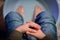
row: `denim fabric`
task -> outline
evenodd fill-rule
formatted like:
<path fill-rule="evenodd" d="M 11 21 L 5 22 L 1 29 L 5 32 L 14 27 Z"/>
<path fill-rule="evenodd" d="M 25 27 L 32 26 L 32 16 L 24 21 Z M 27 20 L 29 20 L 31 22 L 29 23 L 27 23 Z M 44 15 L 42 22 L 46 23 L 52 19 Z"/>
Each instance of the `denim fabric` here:
<path fill-rule="evenodd" d="M 6 15 L 5 20 L 7 32 L 8 34 L 13 30 L 24 23 L 24 21 L 22 17 L 19 13 L 15 12 L 10 12 Z"/>
<path fill-rule="evenodd" d="M 41 28 L 44 33 L 50 35 L 55 39 L 53 40 L 57 40 L 57 32 L 56 23 L 54 18 L 51 13 L 41 12 L 41 13 L 37 15 L 37 17 L 35 21 L 37 24 L 41 25 Z"/>
<path fill-rule="evenodd" d="M 53 14 L 47 13 L 44 11 L 38 14 L 36 19 L 35 22 L 40 25 L 41 25 L 42 31 L 46 34 L 50 35 L 55 39 L 53 40 L 57 40 L 57 35 L 56 24 L 55 26 L 56 23 L 53 16 L 51 15 Z M 5 18 L 6 26 L 8 34 L 12 31 L 19 26 L 24 24 L 24 21 L 22 17 L 19 13 L 15 12 L 10 12 L 10 14 L 9 12 Z M 29 40 L 31 40 L 35 39 L 32 37 L 33 38 Z"/>

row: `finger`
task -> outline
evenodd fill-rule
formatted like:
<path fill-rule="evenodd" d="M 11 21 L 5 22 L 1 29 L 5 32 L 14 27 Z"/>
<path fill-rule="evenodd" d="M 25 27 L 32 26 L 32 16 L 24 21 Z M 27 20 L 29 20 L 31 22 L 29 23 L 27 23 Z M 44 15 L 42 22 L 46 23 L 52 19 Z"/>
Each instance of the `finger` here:
<path fill-rule="evenodd" d="M 38 31 L 30 28 L 26 31 L 30 31 L 28 32 L 34 33 Z"/>
<path fill-rule="evenodd" d="M 29 27 L 29 23 L 28 23 L 23 24 L 27 26 L 25 27 Z"/>
<path fill-rule="evenodd" d="M 36 29 L 40 29 L 41 27 L 41 26 L 31 21 L 28 21 L 29 24 L 30 22 L 30 26 L 35 28 Z"/>
<path fill-rule="evenodd" d="M 35 34 L 28 31 L 25 33 L 29 35 L 35 36 Z"/>

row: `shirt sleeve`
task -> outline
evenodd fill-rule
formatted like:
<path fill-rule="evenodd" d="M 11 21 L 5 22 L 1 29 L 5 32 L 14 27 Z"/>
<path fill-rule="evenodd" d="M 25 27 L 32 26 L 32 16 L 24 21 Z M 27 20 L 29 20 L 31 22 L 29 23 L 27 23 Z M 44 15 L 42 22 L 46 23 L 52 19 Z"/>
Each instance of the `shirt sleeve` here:
<path fill-rule="evenodd" d="M 22 40 L 22 33 L 19 32 L 15 30 L 13 31 L 12 31 L 7 39 L 8 40 Z"/>
<path fill-rule="evenodd" d="M 54 18 L 52 14 L 50 13 L 48 13 L 44 11 L 38 14 L 36 19 L 35 22 L 40 25 L 41 25 L 41 28 L 43 32 L 47 35 L 49 35 L 53 37 L 55 39 L 53 40 L 57 40 L 57 32 L 56 23 Z"/>

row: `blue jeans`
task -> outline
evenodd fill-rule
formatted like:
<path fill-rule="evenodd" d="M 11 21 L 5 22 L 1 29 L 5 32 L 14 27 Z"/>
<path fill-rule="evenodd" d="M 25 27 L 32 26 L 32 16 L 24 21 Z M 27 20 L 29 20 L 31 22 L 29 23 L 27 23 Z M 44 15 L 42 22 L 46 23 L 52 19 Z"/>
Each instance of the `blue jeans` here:
<path fill-rule="evenodd" d="M 55 39 L 53 40 L 57 40 L 57 36 L 56 23 L 54 17 L 51 15 L 53 14 L 47 13 L 44 11 L 40 13 L 35 17 L 37 17 L 35 21 L 35 23 L 39 24 L 40 25 L 41 25 L 42 30 L 45 34 L 50 35 Z M 16 12 L 10 12 L 6 15 L 5 20 L 7 31 L 8 36 L 9 34 L 9 33 L 21 25 L 25 24 L 24 23 L 23 17 L 18 13 Z"/>

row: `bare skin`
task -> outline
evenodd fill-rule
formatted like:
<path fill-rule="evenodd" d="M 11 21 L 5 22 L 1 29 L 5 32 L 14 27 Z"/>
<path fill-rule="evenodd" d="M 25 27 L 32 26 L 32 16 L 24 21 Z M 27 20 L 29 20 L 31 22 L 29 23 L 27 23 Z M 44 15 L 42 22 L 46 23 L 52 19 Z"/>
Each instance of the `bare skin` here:
<path fill-rule="evenodd" d="M 38 5 L 36 5 L 34 11 L 34 17 L 33 17 L 35 21 L 37 15 L 42 12 L 43 9 Z"/>
<path fill-rule="evenodd" d="M 19 6 L 17 9 L 17 11 L 23 18 L 24 16 L 24 10 L 23 6 Z"/>
<path fill-rule="evenodd" d="M 46 35 L 43 33 L 41 29 L 39 29 L 35 32 L 33 32 L 27 31 L 26 34 L 31 35 L 39 39 L 43 39 Z M 30 21 L 29 23 L 33 25 L 32 23 L 35 23 Z M 35 28 L 34 30 L 36 30 Z M 37 26 L 36 25 L 36 27 L 37 27 Z M 40 25 L 40 27 L 41 27 L 41 26 Z"/>

